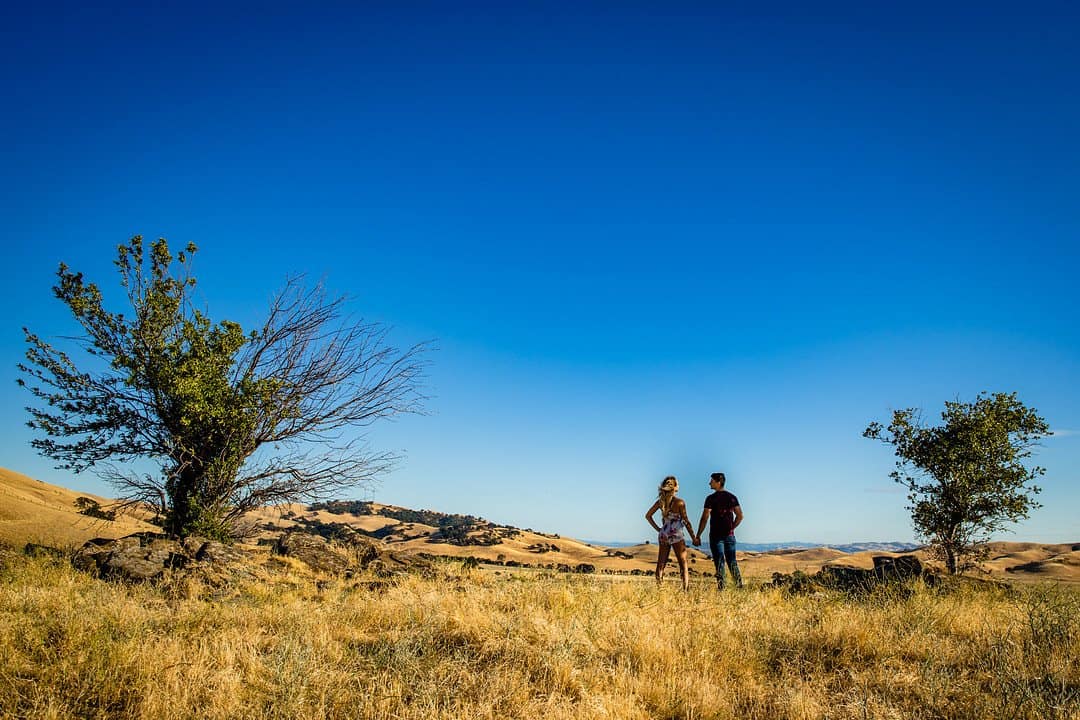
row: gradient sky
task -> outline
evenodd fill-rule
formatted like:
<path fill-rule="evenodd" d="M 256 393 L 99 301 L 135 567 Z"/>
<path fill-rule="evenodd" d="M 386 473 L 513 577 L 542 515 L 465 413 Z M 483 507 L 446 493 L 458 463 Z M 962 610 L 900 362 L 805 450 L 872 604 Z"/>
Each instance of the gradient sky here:
<path fill-rule="evenodd" d="M 1080 265 L 1080 53 L 1077 6 L 1071 3 L 847 4 L 428 3 L 388 2 L 334 6 L 21 4 L 6 8 L 1 24 L 0 235 L 7 256 L 0 341 L 1 465 L 67 487 L 110 494 L 95 477 L 64 475 L 33 452 L 15 366 L 25 350 L 21 326 L 53 339 L 76 330 L 50 289 L 61 260 L 116 297 L 115 247 L 134 234 L 199 245 L 195 268 L 210 317 L 254 325 L 286 275 L 304 273 L 351 297 L 354 311 L 392 325 L 396 345 L 436 338 L 428 387 L 430 413 L 378 426 L 369 435 L 375 446 L 407 453 L 379 488 L 342 494 L 413 507 L 477 514 L 498 522 L 600 540 L 638 540 L 654 536 L 641 517 L 664 474 L 676 474 L 695 520 L 713 470 L 724 470 L 747 515 L 740 540 L 834 542 L 913 539 L 904 492 L 889 479 L 891 448 L 860 437 L 867 423 L 909 406 L 936 417 L 947 399 L 972 400 L 979 391 L 1015 391 L 1059 432 L 1040 449 L 1044 507 L 1005 538 L 1049 542 L 1080 541 L 1080 330 L 1076 276 Z"/>

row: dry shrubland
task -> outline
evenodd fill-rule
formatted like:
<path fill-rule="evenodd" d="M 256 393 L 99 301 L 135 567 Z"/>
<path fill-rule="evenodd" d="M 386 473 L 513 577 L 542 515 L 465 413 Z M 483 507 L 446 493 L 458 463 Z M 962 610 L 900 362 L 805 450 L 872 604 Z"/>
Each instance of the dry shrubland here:
<path fill-rule="evenodd" d="M 449 563 L 439 580 L 411 576 L 388 583 L 316 577 L 286 563 L 266 574 L 215 587 L 181 576 L 153 585 L 109 584 L 76 571 L 62 558 L 31 558 L 7 552 L 0 562 L 0 718 L 463 718 L 1080 718 L 1080 593 L 1060 588 L 930 590 L 851 597 L 840 595 L 788 596 L 776 590 L 716 590 L 701 580 L 685 595 L 671 583 L 658 590 L 651 581 L 547 574 L 498 575 Z"/>

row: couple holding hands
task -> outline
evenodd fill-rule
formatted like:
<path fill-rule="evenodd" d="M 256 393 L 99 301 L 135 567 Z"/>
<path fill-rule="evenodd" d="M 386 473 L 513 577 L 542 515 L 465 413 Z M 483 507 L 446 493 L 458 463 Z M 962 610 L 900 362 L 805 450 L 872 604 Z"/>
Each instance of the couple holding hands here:
<path fill-rule="evenodd" d="M 655 574 L 658 585 L 662 581 L 669 554 L 673 548 L 680 570 L 683 590 L 689 590 L 689 573 L 687 561 L 687 549 L 683 533 L 684 526 L 689 531 L 694 545 L 701 545 L 701 536 L 708 521 L 710 527 L 709 546 L 716 569 L 717 589 L 725 588 L 725 562 L 738 588 L 743 584 L 735 553 L 736 545 L 734 531 L 744 518 L 736 496 L 725 490 L 726 478 L 723 472 L 715 472 L 710 475 L 709 487 L 714 491 L 706 499 L 696 535 L 687 516 L 685 502 L 677 496 L 679 485 L 675 476 L 667 476 L 659 486 L 658 498 L 645 514 L 647 521 L 658 532 L 659 552 Z M 653 518 L 657 510 L 661 511 L 661 525 L 657 525 Z"/>

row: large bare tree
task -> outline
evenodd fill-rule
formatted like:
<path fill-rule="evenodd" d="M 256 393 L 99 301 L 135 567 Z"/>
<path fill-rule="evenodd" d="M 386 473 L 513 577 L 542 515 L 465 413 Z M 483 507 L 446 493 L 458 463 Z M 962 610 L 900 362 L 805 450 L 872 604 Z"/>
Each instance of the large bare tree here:
<path fill-rule="evenodd" d="M 138 235 L 118 248 L 117 265 L 132 315 L 105 311 L 100 289 L 61 263 L 54 295 L 71 309 L 84 334 L 68 340 L 88 354 L 89 370 L 81 370 L 67 354 L 24 328 L 28 345 L 21 383 L 41 402 L 30 408 L 30 426 L 41 434 L 31 442 L 38 451 L 76 473 L 92 468 L 115 485 L 123 499 L 158 506 L 171 535 L 199 534 L 219 538 L 234 537 L 241 514 L 261 505 L 321 498 L 347 487 L 369 482 L 390 466 L 395 456 L 370 449 L 360 430 L 379 419 L 422 410 L 423 343 L 401 351 L 388 344 L 385 326 L 346 316 L 344 297 L 330 297 L 321 283 L 308 288 L 299 277 L 290 279 L 272 299 L 265 324 L 249 333 L 230 320 L 214 323 L 191 303 L 195 280 L 190 271 L 195 245 L 173 255 L 162 238 L 145 249 Z M 140 474 L 124 468 L 139 459 L 149 459 L 161 468 L 158 474 Z"/>

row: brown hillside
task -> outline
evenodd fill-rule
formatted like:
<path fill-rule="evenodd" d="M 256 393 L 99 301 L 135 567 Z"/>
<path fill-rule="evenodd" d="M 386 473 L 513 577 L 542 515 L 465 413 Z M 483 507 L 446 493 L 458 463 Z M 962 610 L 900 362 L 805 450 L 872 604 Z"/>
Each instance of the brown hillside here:
<path fill-rule="evenodd" d="M 114 521 L 95 519 L 79 513 L 74 502 L 80 497 L 88 497 L 105 506 L 111 503 L 109 499 L 48 484 L 10 470 L 0 468 L 0 541 L 17 546 L 32 542 L 59 547 L 79 545 L 94 537 L 118 537 L 157 528 L 134 517 L 121 515 Z"/>

